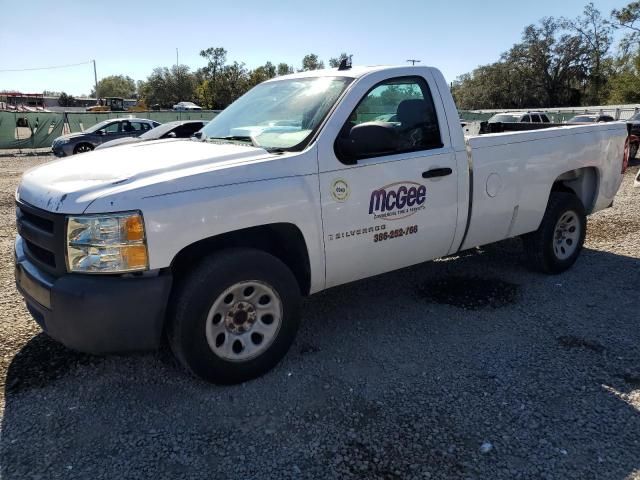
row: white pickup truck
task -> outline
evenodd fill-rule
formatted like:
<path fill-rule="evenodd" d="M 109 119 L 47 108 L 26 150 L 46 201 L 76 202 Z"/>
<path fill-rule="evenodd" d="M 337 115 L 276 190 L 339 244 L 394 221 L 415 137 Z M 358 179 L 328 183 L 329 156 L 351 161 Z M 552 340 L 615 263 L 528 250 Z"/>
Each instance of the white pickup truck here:
<path fill-rule="evenodd" d="M 26 172 L 17 191 L 16 283 L 33 317 L 51 337 L 74 349 L 95 353 L 156 349 L 165 334 L 176 357 L 192 373 L 216 383 L 235 383 L 255 377 L 272 368 L 286 354 L 298 329 L 301 296 L 503 239 L 521 236 L 530 265 L 541 272 L 560 273 L 576 262 L 585 238 L 587 215 L 611 205 L 623 178 L 626 125 L 609 123 L 463 138 L 455 105 L 443 75 L 434 68 L 408 66 L 352 68 L 305 72 L 276 78 L 260 84 L 223 111 L 203 129 L 201 141 L 162 140 L 119 147 L 52 162 Z"/>

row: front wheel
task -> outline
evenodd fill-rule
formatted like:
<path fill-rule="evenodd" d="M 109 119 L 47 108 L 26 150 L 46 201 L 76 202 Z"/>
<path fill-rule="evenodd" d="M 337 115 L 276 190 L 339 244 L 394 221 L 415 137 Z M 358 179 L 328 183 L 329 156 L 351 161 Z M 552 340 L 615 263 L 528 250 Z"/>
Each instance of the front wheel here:
<path fill-rule="evenodd" d="M 577 259 L 582 249 L 586 233 L 586 214 L 581 201 L 574 194 L 562 192 L 552 192 L 541 225 L 536 231 L 523 236 L 524 249 L 529 266 L 534 270 L 551 274 L 558 274 L 571 267 Z"/>
<path fill-rule="evenodd" d="M 296 279 L 288 267 L 277 258 L 265 252 L 252 249 L 228 249 L 206 258 L 179 286 L 172 302 L 168 330 L 169 342 L 174 353 L 182 365 L 197 376 L 205 380 L 222 384 L 239 383 L 261 375 L 275 366 L 286 353 L 294 339 L 299 325 L 300 292 Z"/>
<path fill-rule="evenodd" d="M 81 143 L 76 146 L 73 151 L 74 154 L 77 154 L 89 152 L 93 150 L 94 150 L 94 146 L 92 144 L 86 143 Z"/>

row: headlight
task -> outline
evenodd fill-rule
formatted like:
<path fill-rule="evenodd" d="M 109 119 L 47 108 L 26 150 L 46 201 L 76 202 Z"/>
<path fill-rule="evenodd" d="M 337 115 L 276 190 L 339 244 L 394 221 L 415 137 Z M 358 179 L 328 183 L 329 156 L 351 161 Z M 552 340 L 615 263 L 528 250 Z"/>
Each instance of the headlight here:
<path fill-rule="evenodd" d="M 54 144 L 59 145 L 65 144 L 70 142 L 70 139 L 68 138 L 59 138 L 54 141 Z"/>
<path fill-rule="evenodd" d="M 94 273 L 120 273 L 146 270 L 148 266 L 148 256 L 143 219 L 139 211 L 113 214 L 77 216 L 70 216 L 67 220 L 67 270 L 71 272 Z"/>

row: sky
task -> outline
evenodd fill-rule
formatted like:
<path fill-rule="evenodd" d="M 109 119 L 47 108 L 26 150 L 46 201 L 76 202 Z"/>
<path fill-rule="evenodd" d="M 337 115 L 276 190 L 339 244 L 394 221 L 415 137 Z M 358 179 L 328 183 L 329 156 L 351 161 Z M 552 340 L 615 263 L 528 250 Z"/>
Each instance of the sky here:
<path fill-rule="evenodd" d="M 95 59 L 98 78 L 118 74 L 128 75 L 136 80 L 145 80 L 154 67 L 175 65 L 177 47 L 180 61 L 195 70 L 205 65 L 205 60 L 198 55 L 201 50 L 210 47 L 224 47 L 228 52 L 227 60 L 244 62 L 249 69 L 269 61 L 273 63 L 285 62 L 299 69 L 304 54 L 315 53 L 325 62 L 343 52 L 353 53 L 353 63 L 360 65 L 401 64 L 411 58 L 420 59 L 423 65 L 439 67 L 449 82 L 480 65 L 496 61 L 499 55 L 520 39 L 523 28 L 545 16 L 575 17 L 580 14 L 587 0 L 538 0 L 534 1 L 494 0 L 483 1 L 375 0 L 272 1 L 266 0 L 214 1 L 139 0 L 135 1 L 55 0 L 57 2 L 34 0 L 20 4 L 9 0 L 0 0 L 3 19 L 0 28 L 0 90 L 16 90 L 25 93 L 38 93 L 44 90 L 63 91 L 74 95 L 89 94 L 94 84 L 93 66 L 88 63 L 72 67 L 18 72 L 6 72 L 11 70 L 75 64 Z M 606 15 L 614 8 L 623 8 L 630 0 L 594 0 L 594 5 Z"/>

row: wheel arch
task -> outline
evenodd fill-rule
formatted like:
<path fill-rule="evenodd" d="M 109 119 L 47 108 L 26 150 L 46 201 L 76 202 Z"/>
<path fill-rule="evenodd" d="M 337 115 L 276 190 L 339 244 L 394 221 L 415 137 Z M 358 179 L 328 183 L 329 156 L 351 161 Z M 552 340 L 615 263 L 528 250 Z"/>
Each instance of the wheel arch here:
<path fill-rule="evenodd" d="M 599 183 L 599 173 L 597 167 L 584 167 L 566 172 L 558 176 L 554 181 L 550 192 L 562 192 L 571 193 L 577 196 L 581 201 L 587 214 L 591 213 L 595 206 L 597 198 Z"/>
<path fill-rule="evenodd" d="M 207 255 L 228 248 L 238 247 L 253 248 L 267 252 L 279 259 L 291 269 L 298 283 L 302 295 L 309 295 L 311 280 L 311 270 L 308 249 L 302 232 L 296 225 L 289 223 L 274 223 L 246 228 L 217 235 L 200 240 L 185 247 L 176 254 L 171 263 L 170 267 L 175 279 L 179 281 L 181 277 L 185 276 L 196 263 L 200 259 Z"/>

